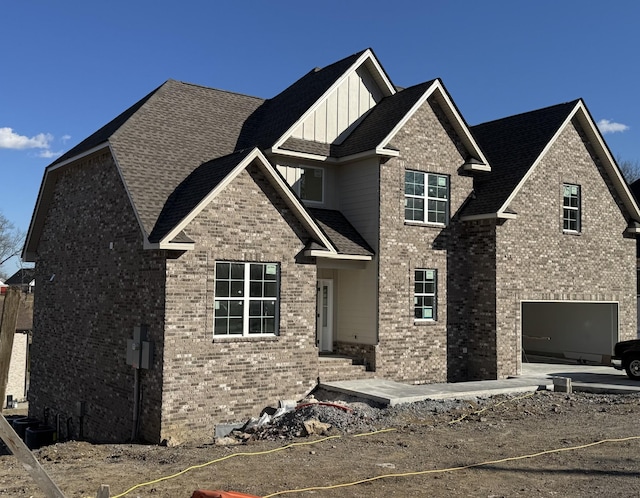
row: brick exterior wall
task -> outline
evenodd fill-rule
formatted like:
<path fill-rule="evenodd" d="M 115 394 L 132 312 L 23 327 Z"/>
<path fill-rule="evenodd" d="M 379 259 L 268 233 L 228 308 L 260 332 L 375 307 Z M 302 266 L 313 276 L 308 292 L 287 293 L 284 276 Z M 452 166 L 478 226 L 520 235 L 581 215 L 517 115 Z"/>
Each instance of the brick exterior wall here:
<path fill-rule="evenodd" d="M 50 423 L 58 413 L 63 421 L 72 416 L 71 433 L 62 432 L 61 437 L 84 438 L 105 441 L 123 441 L 130 438 L 132 430 L 134 371 L 126 363 L 126 345 L 135 325 L 149 324 L 150 339 L 155 343 L 155 360 L 152 369 L 141 373 L 142 406 L 141 421 L 141 437 L 156 442 L 160 432 L 160 413 L 162 385 L 164 302 L 164 258 L 156 252 L 143 250 L 140 229 L 112 158 L 107 152 L 87 158 L 63 170 L 59 175 L 39 245 L 36 266 L 36 288 L 29 399 L 29 414 L 43 420 L 46 409 Z M 84 414 L 81 419 L 77 405 L 84 402 Z"/>
<path fill-rule="evenodd" d="M 635 237 L 622 235 L 628 225 L 620 206 L 620 201 L 605 172 L 583 137 L 579 125 L 574 124 L 563 131 L 516 196 L 510 206 L 518 215 L 517 220 L 509 220 L 496 229 L 496 320 L 497 354 L 495 367 L 497 378 L 518 373 L 520 366 L 521 323 L 520 306 L 521 301 L 538 300 L 610 301 L 619 302 L 619 318 L 620 340 L 634 338 L 636 334 L 636 280 Z M 580 184 L 582 199 L 582 229 L 579 235 L 562 233 L 562 183 Z"/>
<path fill-rule="evenodd" d="M 437 103 L 428 101 L 415 113 L 393 139 L 391 145 L 400 151 L 399 157 L 391 159 L 381 166 L 380 181 L 379 301 L 379 343 L 376 360 L 376 375 L 412 383 L 443 382 L 447 380 L 449 301 L 451 292 L 449 266 L 452 255 L 459 247 L 456 225 L 460 223 L 455 215 L 472 191 L 472 178 L 460 171 L 464 158 L 462 148 Z M 452 218 L 447 228 L 404 222 L 404 182 L 406 169 L 449 175 L 450 181 L 450 210 Z M 437 269 L 437 320 L 430 322 L 415 322 L 413 305 L 414 283 L 414 270 L 420 268 Z"/>
<path fill-rule="evenodd" d="M 450 382 L 496 378 L 496 260 L 496 220 L 483 220 L 457 224 L 455 232 L 456 250 L 450 252 L 450 277 L 448 282 L 450 299 L 447 304 L 450 310 L 450 316 L 448 340 L 448 378 Z"/>
<path fill-rule="evenodd" d="M 241 421 L 260 414 L 266 406 L 277 406 L 278 399 L 298 399 L 314 387 L 318 376 L 318 352 L 315 346 L 316 266 L 299 256 L 309 236 L 256 166 L 252 166 L 238 175 L 212 203 L 191 222 L 187 229 L 188 235 L 196 241 L 196 249 L 167 262 L 167 305 L 162 427 L 162 438 L 181 440 L 212 437 L 216 423 Z M 215 261 L 280 262 L 280 329 L 278 337 L 226 338 L 213 338 Z"/>

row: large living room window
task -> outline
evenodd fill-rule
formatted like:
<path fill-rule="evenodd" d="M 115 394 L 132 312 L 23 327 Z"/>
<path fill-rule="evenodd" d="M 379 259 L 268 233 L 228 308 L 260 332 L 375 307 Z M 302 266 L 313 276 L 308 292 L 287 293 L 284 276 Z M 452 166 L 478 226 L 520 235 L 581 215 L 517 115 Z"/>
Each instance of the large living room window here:
<path fill-rule="evenodd" d="M 405 220 L 408 221 L 444 225 L 448 222 L 449 210 L 449 180 L 448 176 L 408 170 L 405 173 Z"/>
<path fill-rule="evenodd" d="M 428 320 L 432 321 L 436 320 L 437 286 L 437 270 L 433 269 L 415 269 L 414 296 L 414 316 L 415 320 Z"/>
<path fill-rule="evenodd" d="M 581 191 L 579 185 L 563 184 L 563 230 L 569 232 L 580 232 L 581 228 Z"/>
<path fill-rule="evenodd" d="M 279 282 L 280 272 L 278 263 L 217 262 L 215 268 L 214 336 L 240 336 L 273 335 L 278 334 Z"/>

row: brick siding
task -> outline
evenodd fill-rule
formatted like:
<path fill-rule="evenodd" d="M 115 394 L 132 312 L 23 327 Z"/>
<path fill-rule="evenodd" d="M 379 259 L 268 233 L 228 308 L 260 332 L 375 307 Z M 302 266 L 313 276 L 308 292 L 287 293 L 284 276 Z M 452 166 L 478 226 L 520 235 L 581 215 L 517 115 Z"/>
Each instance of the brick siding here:
<path fill-rule="evenodd" d="M 50 422 L 58 413 L 63 421 L 71 417 L 71 431 L 67 435 L 65 426 L 61 436 L 107 441 L 123 441 L 131 437 L 132 425 L 134 376 L 132 368 L 126 364 L 126 345 L 134 326 L 144 323 L 149 325 L 150 339 L 155 343 L 155 360 L 152 369 L 141 373 L 142 395 L 141 436 L 151 441 L 157 440 L 160 429 L 160 411 L 162 388 L 164 301 L 164 259 L 155 251 L 144 251 L 139 227 L 115 165 L 109 153 L 95 155 L 65 169 L 59 176 L 38 249 L 36 265 L 36 282 L 31 382 L 29 393 L 29 414 L 43 420 L 46 410 Z M 84 402 L 84 414 L 81 419 L 77 405 Z"/>
<path fill-rule="evenodd" d="M 278 399 L 300 398 L 314 387 L 318 376 L 318 356 L 315 344 L 315 297 L 316 267 L 299 256 L 305 245 L 308 235 L 256 166 L 252 166 L 241 174 L 189 224 L 187 232 L 197 245 L 196 249 L 167 262 L 167 304 L 162 438 L 172 437 L 177 440 L 212 437 L 215 423 L 241 421 L 260 414 L 266 406 L 277 406 Z M 280 262 L 280 329 L 278 337 L 252 338 L 213 338 L 214 295 L 215 261 Z"/>
<path fill-rule="evenodd" d="M 455 215 L 471 192 L 473 178 L 459 171 L 465 159 L 450 125 L 435 102 L 428 101 L 415 113 L 393 139 L 391 145 L 400 151 L 399 157 L 391 159 L 381 166 L 380 181 L 379 311 L 379 342 L 376 361 L 376 375 L 414 383 L 442 382 L 447 380 L 447 354 L 449 310 L 447 304 L 449 297 L 449 255 L 457 246 L 454 236 L 458 222 Z M 447 228 L 404 222 L 404 182 L 406 169 L 448 175 L 450 179 L 450 210 L 453 216 Z M 437 269 L 437 320 L 430 322 L 415 322 L 413 308 L 414 270 L 420 268 Z"/>

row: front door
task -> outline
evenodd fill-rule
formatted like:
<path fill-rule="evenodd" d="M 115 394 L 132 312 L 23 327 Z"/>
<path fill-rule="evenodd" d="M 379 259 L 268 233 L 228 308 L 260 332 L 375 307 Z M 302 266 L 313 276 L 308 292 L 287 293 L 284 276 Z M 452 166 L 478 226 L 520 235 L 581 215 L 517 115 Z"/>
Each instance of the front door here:
<path fill-rule="evenodd" d="M 320 352 L 333 352 L 333 281 L 328 279 L 318 280 L 317 293 L 317 334 Z"/>

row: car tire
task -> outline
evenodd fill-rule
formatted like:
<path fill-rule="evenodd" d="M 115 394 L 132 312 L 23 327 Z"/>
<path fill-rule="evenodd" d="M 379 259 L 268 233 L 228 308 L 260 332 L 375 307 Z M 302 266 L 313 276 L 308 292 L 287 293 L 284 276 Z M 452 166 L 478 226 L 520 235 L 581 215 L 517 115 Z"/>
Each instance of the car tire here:
<path fill-rule="evenodd" d="M 625 362 L 625 370 L 629 378 L 633 380 L 640 381 L 640 354 L 635 354 L 628 357 L 628 358 Z"/>

